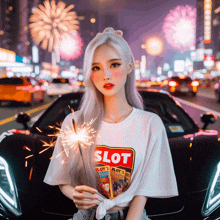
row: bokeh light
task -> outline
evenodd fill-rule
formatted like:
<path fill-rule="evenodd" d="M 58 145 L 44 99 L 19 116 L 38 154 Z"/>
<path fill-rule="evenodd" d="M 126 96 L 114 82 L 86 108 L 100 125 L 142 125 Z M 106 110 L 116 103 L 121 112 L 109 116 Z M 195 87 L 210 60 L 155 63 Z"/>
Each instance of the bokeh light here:
<path fill-rule="evenodd" d="M 62 39 L 58 45 L 59 49 L 60 57 L 66 60 L 73 60 L 79 57 L 82 53 L 82 48 L 83 44 L 82 40 L 80 36 L 77 32 L 74 32 L 70 34 Z"/>
<path fill-rule="evenodd" d="M 151 37 L 146 40 L 145 47 L 147 53 L 152 56 L 156 56 L 162 53 L 163 52 L 164 44 L 161 38 L 160 38 L 156 36 L 152 37 Z"/>
<path fill-rule="evenodd" d="M 196 18 L 196 8 L 192 8 L 191 6 L 187 5 L 185 6 L 177 6 L 174 10 L 170 10 L 169 14 L 165 17 L 164 23 L 162 28 L 163 30 L 164 36 L 167 41 L 173 48 L 177 49 L 182 52 L 191 49 L 189 48 L 195 45 Z"/>

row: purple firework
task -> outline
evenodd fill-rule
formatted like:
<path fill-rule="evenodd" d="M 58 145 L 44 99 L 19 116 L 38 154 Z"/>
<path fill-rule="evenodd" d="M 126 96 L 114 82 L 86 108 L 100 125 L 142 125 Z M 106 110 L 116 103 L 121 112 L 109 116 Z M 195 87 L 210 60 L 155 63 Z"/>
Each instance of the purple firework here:
<path fill-rule="evenodd" d="M 191 6 L 187 5 L 185 6 L 177 6 L 174 10 L 170 10 L 169 14 L 165 17 L 164 22 L 162 29 L 166 40 L 171 46 L 183 52 L 190 49 L 190 47 L 194 46 L 195 45 L 195 41 L 196 19 L 196 8 L 192 8 Z"/>

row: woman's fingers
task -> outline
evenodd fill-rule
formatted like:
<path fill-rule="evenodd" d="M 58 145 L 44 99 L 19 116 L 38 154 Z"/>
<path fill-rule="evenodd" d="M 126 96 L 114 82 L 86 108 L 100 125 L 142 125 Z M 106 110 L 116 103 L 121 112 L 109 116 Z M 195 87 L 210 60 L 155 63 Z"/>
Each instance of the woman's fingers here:
<path fill-rule="evenodd" d="M 73 196 L 74 199 L 87 199 L 94 200 L 98 199 L 98 196 L 97 195 L 86 192 L 76 192 Z"/>
<path fill-rule="evenodd" d="M 79 205 L 75 204 L 78 209 L 85 209 L 83 210 L 87 209 L 97 206 L 97 204 L 85 205 L 86 204 L 82 205 Z"/>
<path fill-rule="evenodd" d="M 87 209 L 96 206 L 100 203 L 98 200 L 98 196 L 96 195 L 97 191 L 96 189 L 83 185 L 81 186 L 79 186 L 75 187 L 75 193 L 73 195 L 73 201 L 78 209 Z"/>
<path fill-rule="evenodd" d="M 91 187 L 84 185 L 80 185 L 82 186 L 76 186 L 75 189 L 76 191 L 81 192 L 87 192 L 93 194 L 97 193 L 97 190 Z"/>
<path fill-rule="evenodd" d="M 77 198 L 73 198 L 73 201 L 78 209 L 86 209 L 99 205 L 100 202 L 98 200 L 94 199 L 90 199 L 82 198 L 84 199 L 80 198 L 79 199 Z"/>
<path fill-rule="evenodd" d="M 98 205 L 99 203 L 99 201 L 97 200 L 81 200 L 75 199 L 73 200 L 75 204 L 80 205 L 95 205 L 93 204 Z"/>

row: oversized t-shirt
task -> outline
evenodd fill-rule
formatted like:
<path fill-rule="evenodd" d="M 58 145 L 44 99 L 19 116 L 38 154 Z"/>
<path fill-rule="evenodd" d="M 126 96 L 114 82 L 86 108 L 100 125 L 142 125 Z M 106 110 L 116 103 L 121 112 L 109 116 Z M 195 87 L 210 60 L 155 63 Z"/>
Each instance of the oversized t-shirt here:
<path fill-rule="evenodd" d="M 114 179 L 110 181 L 112 184 L 111 199 L 106 198 L 100 194 L 100 203 L 96 211 L 96 219 L 102 219 L 108 210 L 114 206 L 127 207 L 135 195 L 143 195 L 141 196 L 160 198 L 178 196 L 178 192 L 172 159 L 167 136 L 163 123 L 159 116 L 153 113 L 134 108 L 129 116 L 123 121 L 116 123 L 110 123 L 103 121 L 97 134 L 96 144 L 95 159 L 98 169 L 103 166 L 103 170 L 96 170 L 104 175 L 109 169 L 109 173 L 114 172 Z M 51 160 L 44 182 L 52 185 L 71 184 L 71 180 L 74 176 L 67 165 L 62 166 L 59 158 Z M 66 126 L 71 126 L 73 114 L 69 114 L 65 119 L 62 125 L 62 129 Z M 60 140 L 57 140 L 53 156 L 57 155 L 63 151 Z M 120 181 L 124 178 L 124 182 Z"/>

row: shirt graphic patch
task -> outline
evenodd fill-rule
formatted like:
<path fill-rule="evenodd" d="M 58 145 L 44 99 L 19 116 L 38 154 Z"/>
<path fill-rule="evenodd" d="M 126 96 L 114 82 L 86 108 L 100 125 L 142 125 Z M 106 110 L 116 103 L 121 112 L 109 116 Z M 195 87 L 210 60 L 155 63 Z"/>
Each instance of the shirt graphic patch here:
<path fill-rule="evenodd" d="M 110 147 L 103 145 L 97 145 L 95 152 L 96 170 L 98 177 L 98 183 L 101 190 L 104 195 L 108 198 L 112 199 L 124 191 L 129 187 L 131 175 L 133 170 L 134 164 L 135 153 L 134 149 L 130 148 L 124 148 Z"/>

